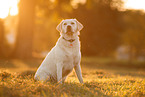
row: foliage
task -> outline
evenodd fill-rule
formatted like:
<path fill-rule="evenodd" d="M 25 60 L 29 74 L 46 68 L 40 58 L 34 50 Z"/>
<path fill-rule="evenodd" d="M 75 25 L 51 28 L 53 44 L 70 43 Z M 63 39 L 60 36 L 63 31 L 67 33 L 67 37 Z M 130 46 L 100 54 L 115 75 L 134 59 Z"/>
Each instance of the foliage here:
<path fill-rule="evenodd" d="M 41 25 L 43 25 L 43 28 L 41 28 L 41 33 L 44 33 L 48 35 L 47 38 L 44 36 L 46 40 L 49 41 L 50 41 L 51 38 L 51 43 L 50 42 L 46 43 L 51 47 L 49 48 L 53 47 L 50 45 L 53 44 L 56 42 L 56 38 L 54 34 L 55 33 L 59 33 L 52 29 L 54 29 L 61 19 L 68 18 L 76 18 L 84 25 L 84 29 L 81 31 L 82 51 L 83 55 L 93 55 L 104 56 L 109 55 L 117 48 L 120 43 L 122 32 L 122 18 L 121 20 L 122 15 L 119 11 L 115 5 L 117 5 L 117 4 L 121 6 L 122 4 L 120 0 L 116 1 L 112 0 L 86 0 L 86 2 L 84 3 L 78 3 L 76 4 L 77 8 L 73 5 L 71 0 L 57 0 L 53 1 L 43 0 L 37 0 L 37 13 L 42 13 L 38 15 L 37 16 L 40 22 L 40 19 L 41 21 L 46 23 L 47 26 L 45 27 L 44 23 L 40 24 Z M 43 18 L 44 20 L 44 21 L 41 19 Z M 48 19 L 44 19 L 46 18 L 48 18 Z M 37 18 L 36 21 L 38 21 Z M 52 31 L 53 33 L 53 34 L 51 33 Z M 37 24 L 38 25 L 39 27 L 39 24 Z M 54 19 L 54 23 L 53 21 Z"/>
<path fill-rule="evenodd" d="M 144 40 L 145 35 L 144 30 L 145 32 L 145 25 L 144 27 L 145 23 L 145 14 L 143 12 L 139 11 L 133 11 L 129 10 L 125 12 L 124 11 L 123 19 L 124 17 L 125 27 L 124 33 L 122 38 L 123 42 L 123 44 L 130 46 L 132 48 L 133 52 L 132 52 L 134 56 L 133 57 L 145 56 L 145 50 L 144 52 L 145 46 L 145 38 Z"/>
<path fill-rule="evenodd" d="M 84 3 L 80 3 L 80 2 L 74 5 L 73 5 L 71 0 L 57 0 L 53 1 L 43 0 L 38 0 L 39 2 L 37 3 L 39 11 L 42 12 L 45 17 L 45 18 L 49 18 L 48 23 L 51 24 L 49 27 L 46 27 L 46 31 L 48 35 L 49 39 L 53 40 L 52 41 L 48 43 L 51 49 L 52 45 L 51 44 L 55 45 L 56 39 L 57 41 L 58 34 L 56 35 L 57 37 L 54 37 L 51 32 L 57 33 L 56 32 L 56 31 L 51 29 L 54 29 L 60 20 L 64 18 L 76 18 L 84 25 L 84 29 L 81 32 L 82 50 L 82 54 L 87 56 L 91 56 L 95 55 L 100 56 L 112 56 L 113 54 L 119 46 L 124 45 L 124 44 L 128 46 L 129 45 L 133 47 L 136 56 L 144 56 L 144 26 L 144 14 L 143 12 L 135 11 L 128 11 L 128 10 L 123 12 L 121 11 L 120 10 L 123 4 L 122 0 L 88 0 Z M 48 30 L 49 29 L 50 32 L 47 32 Z M 130 52 L 132 52 L 131 50 L 130 48 Z"/>
<path fill-rule="evenodd" d="M 46 0 L 21 0 L 19 7 L 20 8 L 19 19 L 18 31 L 17 35 L 16 48 L 12 56 L 22 57 L 24 58 L 32 56 L 32 53 L 36 53 L 36 54 L 48 51 L 54 46 L 60 34 L 55 29 L 57 25 L 62 19 L 69 18 L 75 18 L 83 24 L 85 28 L 81 32 L 80 38 L 81 42 L 82 55 L 87 56 L 113 56 L 117 48 L 123 45 L 129 47 L 130 59 L 137 58 L 145 58 L 145 43 L 144 39 L 145 35 L 145 26 L 144 28 L 145 18 L 144 20 L 145 13 L 140 11 L 133 10 L 129 10 L 123 11 L 120 10 L 123 4 L 121 0 L 83 0 Z M 1 42 L 2 41 L 7 41 L 1 38 L 0 38 L 0 47 L 6 47 Z M 21 4 L 22 1 L 25 1 L 26 6 L 22 6 L 25 4 Z M 4 34 L 0 30 L 0 37 Z M 6 51 L 10 50 L 5 49 L 4 51 L 10 53 Z M 0 52 L 4 52 L 1 49 L 0 48 Z M 72 3 L 76 1 L 78 3 Z M 4 27 L 0 27 L 1 30 Z M 28 4 L 29 6 L 30 9 L 28 9 Z M 11 49 L 8 45 L 7 47 Z M 9 56 L 10 54 L 6 55 Z"/>
<path fill-rule="evenodd" d="M 93 55 L 104 56 L 111 55 L 109 54 L 117 48 L 120 43 L 122 32 L 122 22 L 121 24 L 122 17 L 121 19 L 122 15 L 117 9 L 113 9 L 110 4 L 111 3 L 114 1 L 108 0 L 103 2 L 100 0 L 97 1 L 99 2 L 96 2 L 92 0 L 90 0 L 90 1 L 83 5 L 81 5 L 76 9 L 72 12 L 71 16 L 76 18 L 81 21 L 84 26 L 84 27 L 83 31 L 81 31 L 82 49 L 82 53 L 85 55 Z M 90 7 L 88 9 L 88 3 Z"/>

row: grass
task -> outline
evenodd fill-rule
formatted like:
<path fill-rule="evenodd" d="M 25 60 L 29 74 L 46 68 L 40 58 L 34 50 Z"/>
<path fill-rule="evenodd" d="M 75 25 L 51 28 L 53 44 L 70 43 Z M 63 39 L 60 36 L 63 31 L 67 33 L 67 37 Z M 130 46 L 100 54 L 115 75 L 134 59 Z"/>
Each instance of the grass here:
<path fill-rule="evenodd" d="M 100 59 L 87 58 L 83 58 L 82 61 L 82 71 L 84 82 L 84 84 L 80 84 L 77 79 L 74 72 L 71 73 L 64 84 L 50 83 L 51 82 L 43 83 L 34 81 L 33 77 L 36 70 L 42 60 L 0 60 L 0 64 L 1 69 L 0 76 L 0 97 L 41 97 L 39 96 L 46 97 L 111 97 L 113 96 L 118 97 L 122 96 L 126 97 L 130 96 L 137 97 L 141 97 L 145 96 L 145 68 L 140 65 L 140 67 L 132 66 L 134 67 L 129 68 L 130 65 L 125 64 L 124 66 L 120 67 L 119 63 L 120 65 L 120 62 L 115 62 L 108 60 L 110 59 L 105 59 L 104 63 L 103 64 L 103 59 L 99 60 Z M 1 66 L 4 62 L 6 66 Z M 25 67 L 27 68 L 25 69 L 21 69 Z M 12 68 L 11 66 L 10 64 L 12 64 Z M 7 66 L 8 64 L 8 68 L 6 68 Z"/>

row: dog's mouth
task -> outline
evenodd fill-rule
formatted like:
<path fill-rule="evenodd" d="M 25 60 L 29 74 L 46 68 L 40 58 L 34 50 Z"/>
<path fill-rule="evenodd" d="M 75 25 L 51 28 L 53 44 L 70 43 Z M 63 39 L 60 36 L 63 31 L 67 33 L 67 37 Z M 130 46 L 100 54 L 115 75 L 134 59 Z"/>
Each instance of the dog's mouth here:
<path fill-rule="evenodd" d="M 69 36 L 73 36 L 74 32 L 70 31 L 68 31 L 65 33 Z"/>

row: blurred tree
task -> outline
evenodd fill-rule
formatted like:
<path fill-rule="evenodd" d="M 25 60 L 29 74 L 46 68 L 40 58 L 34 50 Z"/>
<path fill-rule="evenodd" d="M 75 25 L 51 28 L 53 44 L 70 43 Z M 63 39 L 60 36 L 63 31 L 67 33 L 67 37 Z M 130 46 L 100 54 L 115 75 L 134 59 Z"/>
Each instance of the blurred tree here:
<path fill-rule="evenodd" d="M 35 41 L 35 45 L 39 46 L 39 44 L 43 45 L 41 41 L 45 41 L 45 48 L 47 43 L 48 44 L 53 44 L 55 43 L 57 38 L 52 36 L 56 36 L 59 34 L 54 34 L 56 30 L 54 29 L 58 23 L 62 18 L 76 18 L 84 25 L 84 29 L 81 31 L 82 51 L 83 55 L 95 55 L 102 56 L 111 55 L 122 42 L 122 37 L 123 39 L 125 44 L 131 45 L 131 49 L 136 47 L 135 52 L 141 53 L 140 51 L 144 49 L 143 41 L 144 33 L 142 32 L 144 28 L 144 15 L 139 14 L 138 16 L 137 13 L 132 15 L 132 12 L 122 12 L 118 10 L 122 5 L 122 0 L 85 0 L 87 1 L 81 4 L 79 3 L 78 2 L 77 7 L 72 4 L 72 0 L 37 0 L 36 3 L 37 16 L 36 21 L 38 24 L 39 28 L 36 39 L 41 36 L 42 40 L 41 40 L 38 45 L 38 41 Z M 21 8 L 20 15 L 21 19 L 19 29 L 19 35 L 18 40 L 20 40 L 23 42 L 17 42 L 17 46 L 18 44 L 20 45 L 24 44 L 21 50 L 20 51 L 20 47 L 16 46 L 17 50 L 19 48 L 20 52 L 25 51 L 23 49 L 27 48 L 28 53 L 23 55 L 29 55 L 32 50 L 31 48 L 32 42 L 31 38 L 32 40 L 33 33 L 29 33 L 34 31 L 33 30 L 33 26 L 34 20 L 28 19 L 22 19 L 24 18 L 33 17 L 35 12 L 31 12 L 29 15 L 30 10 L 25 11 L 23 8 L 28 7 L 35 8 L 35 2 L 34 4 L 30 1 L 25 0 L 25 2 L 31 2 L 32 4 L 24 6 Z M 26 24 L 30 24 L 32 27 L 31 27 L 27 25 Z M 139 39 L 139 38 L 142 38 L 141 43 Z M 138 21 L 136 25 L 136 17 Z M 24 33 L 20 35 L 20 31 Z M 28 14 L 25 17 L 24 14 Z M 26 29 L 25 28 L 30 31 L 25 31 Z M 139 31 L 140 34 L 136 33 Z M 126 21 L 124 18 L 128 19 Z M 130 33 L 133 32 L 137 34 Z M 26 26 L 23 26 L 25 23 Z M 19 52 L 18 50 L 18 54 L 20 54 Z M 134 27 L 134 29 L 131 28 Z M 137 27 L 140 26 L 142 27 Z M 31 29 L 32 31 L 29 30 Z M 39 34 L 42 33 L 44 34 Z M 54 38 L 56 39 L 51 39 Z"/>
<path fill-rule="evenodd" d="M 56 29 L 55 29 L 57 25 L 62 19 L 63 18 L 68 18 L 68 13 L 71 13 L 72 9 L 73 9 L 70 3 L 72 1 L 70 0 L 37 0 L 36 7 L 36 18 L 35 22 L 36 24 L 35 29 L 34 40 L 33 44 L 34 43 L 33 51 L 38 54 L 39 53 L 46 52 L 54 46 L 59 36 L 59 31 L 58 33 Z"/>
<path fill-rule="evenodd" d="M 3 53 L 2 50 L 3 46 L 4 34 L 4 23 L 2 19 L 0 19 L 0 57 L 3 57 Z"/>
<path fill-rule="evenodd" d="M 83 30 L 81 34 L 82 48 L 83 55 L 97 55 L 102 56 L 109 55 L 117 48 L 120 43 L 122 31 L 122 13 L 119 11 L 118 10 L 122 4 L 121 0 L 86 0 L 86 2 L 77 4 L 77 7 L 72 4 L 72 1 L 76 1 L 74 0 L 37 0 L 37 5 L 38 3 L 37 10 L 40 12 L 45 16 L 48 18 L 54 19 L 55 23 L 52 23 L 51 21 L 51 25 L 53 25 L 53 29 L 54 28 L 61 18 L 76 18 L 83 24 L 85 28 Z M 50 32 L 51 32 L 50 29 L 52 28 L 51 26 L 48 32 L 51 37 Z M 53 32 L 55 32 L 54 29 Z"/>
<path fill-rule="evenodd" d="M 134 59 L 135 58 L 142 57 L 144 56 L 145 58 L 145 14 L 143 12 L 139 11 L 133 11 L 129 10 L 125 12 L 124 13 L 124 18 L 125 26 L 125 30 L 122 39 L 123 39 L 123 43 L 128 46 L 130 47 L 130 51 L 129 53 L 130 57 L 130 61 Z"/>
<path fill-rule="evenodd" d="M 20 0 L 19 9 L 19 17 L 18 32 L 17 36 L 16 47 L 14 52 L 14 56 L 18 58 L 27 58 L 32 57 L 32 53 L 33 37 L 35 17 L 35 7 L 36 3 L 35 2 L 37 1 L 33 0 Z"/>
<path fill-rule="evenodd" d="M 45 16 L 49 17 L 48 18 L 52 15 L 56 15 L 56 13 L 58 17 L 54 18 L 57 20 L 59 18 L 68 18 L 68 13 L 71 13 L 73 9 L 72 4 L 71 6 L 71 1 L 73 0 L 37 0 L 37 8 L 38 10 L 43 12 Z"/>
<path fill-rule="evenodd" d="M 82 48 L 82 53 L 85 55 L 91 55 L 105 56 L 109 55 L 117 48 L 121 41 L 122 27 L 122 15 L 120 11 L 118 11 L 117 7 L 115 7 L 113 6 L 114 0 L 87 0 L 87 2 L 83 5 L 79 5 L 78 8 L 73 11 L 70 15 L 70 17 L 74 17 L 78 19 L 84 26 L 84 28 L 81 34 Z M 116 1 L 115 3 L 117 3 Z"/>

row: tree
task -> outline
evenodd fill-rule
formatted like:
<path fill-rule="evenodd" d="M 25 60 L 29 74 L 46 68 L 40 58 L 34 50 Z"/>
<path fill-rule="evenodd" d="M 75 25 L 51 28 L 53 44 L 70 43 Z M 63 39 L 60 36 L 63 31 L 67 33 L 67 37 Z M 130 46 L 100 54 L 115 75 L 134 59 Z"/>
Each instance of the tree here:
<path fill-rule="evenodd" d="M 143 12 L 139 11 L 133 11 L 129 10 L 125 12 L 124 11 L 124 16 L 125 28 L 124 32 L 126 33 L 123 34 L 122 41 L 123 39 L 123 44 L 129 46 L 130 48 L 129 52 L 130 58 L 130 63 L 131 61 L 131 60 L 138 57 L 142 57 L 145 56 L 145 32 L 144 34 L 145 30 L 145 25 L 144 27 L 145 23 L 145 14 Z"/>
<path fill-rule="evenodd" d="M 82 50 L 82 52 L 83 54 L 89 56 L 87 55 L 93 56 L 91 55 L 105 56 L 109 55 L 117 48 L 121 41 L 122 28 L 122 24 L 121 19 L 122 21 L 122 15 L 120 11 L 118 11 L 118 9 L 112 6 L 111 6 L 114 1 L 115 0 L 87 0 L 87 2 L 83 5 L 79 5 L 77 9 L 76 8 L 70 16 L 71 17 L 76 17 L 84 26 L 83 32 L 82 30 L 81 32 Z"/>
<path fill-rule="evenodd" d="M 72 12 L 73 8 L 71 4 L 71 1 L 73 0 L 53 0 L 55 1 L 49 0 L 37 0 L 37 7 L 39 8 L 39 12 L 41 9 L 47 17 L 49 17 L 54 14 L 57 14 L 58 15 L 57 19 L 60 18 L 68 18 L 68 14 Z"/>
<path fill-rule="evenodd" d="M 4 56 L 3 55 L 2 49 L 3 47 L 3 45 L 4 41 L 3 43 L 4 39 L 4 24 L 3 20 L 0 19 L 0 57 Z"/>
<path fill-rule="evenodd" d="M 16 46 L 14 53 L 14 57 L 21 58 L 27 58 L 32 57 L 32 48 L 33 42 L 32 44 L 33 40 L 34 27 L 35 13 L 35 7 L 36 3 L 35 2 L 37 1 L 33 0 L 20 0 L 19 9 L 19 16 L 18 31 L 17 37 Z"/>
<path fill-rule="evenodd" d="M 73 6 L 71 4 L 71 0 L 53 0 L 55 1 L 47 0 L 37 0 L 38 7 L 36 8 L 40 11 L 48 18 L 52 17 L 55 18 L 55 23 L 51 23 L 53 22 L 49 23 L 55 25 L 59 22 L 60 19 L 65 18 L 77 18 L 84 26 L 84 28 L 81 34 L 82 48 L 83 55 L 93 55 L 104 56 L 109 55 L 117 48 L 120 43 L 122 34 L 122 16 L 121 12 L 119 12 L 115 5 L 117 5 L 120 0 L 87 0 L 85 4 L 78 4 L 78 6 L 77 8 L 73 8 Z M 52 26 L 50 26 L 54 28 L 56 27 Z M 51 32 L 46 32 L 49 33 Z"/>

